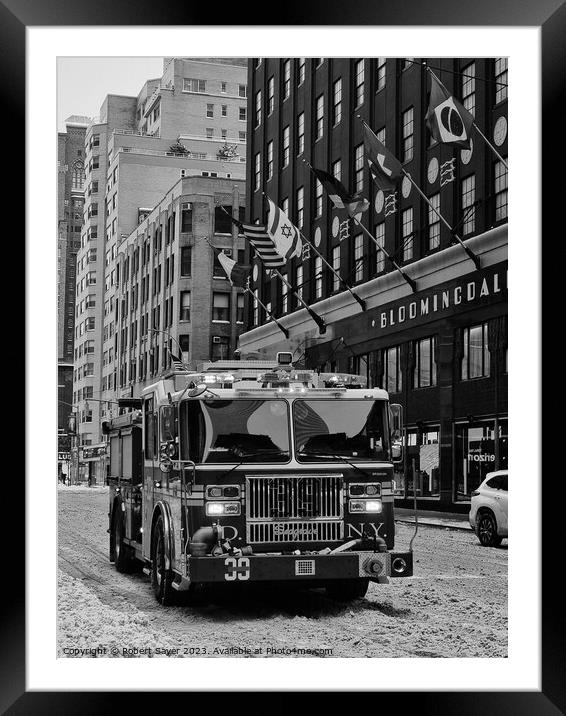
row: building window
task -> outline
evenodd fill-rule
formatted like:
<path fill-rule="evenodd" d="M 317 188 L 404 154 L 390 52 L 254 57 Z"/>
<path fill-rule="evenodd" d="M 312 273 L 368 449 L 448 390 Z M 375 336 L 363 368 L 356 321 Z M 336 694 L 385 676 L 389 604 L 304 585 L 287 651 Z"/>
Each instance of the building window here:
<path fill-rule="evenodd" d="M 288 197 L 286 197 L 282 200 L 281 205 L 281 207 L 284 213 L 288 216 L 289 214 L 289 201 Z"/>
<path fill-rule="evenodd" d="M 494 183 L 495 205 L 495 222 L 500 221 L 507 218 L 508 195 L 507 182 L 507 169 L 502 161 L 497 161 L 494 166 Z"/>
<path fill-rule="evenodd" d="M 262 94 L 261 90 L 256 92 L 255 101 L 255 127 L 259 127 L 261 123 L 262 113 Z"/>
<path fill-rule="evenodd" d="M 403 162 L 407 162 L 411 160 L 413 156 L 414 144 L 414 112 L 412 107 L 403 112 L 402 117 L 402 152 Z"/>
<path fill-rule="evenodd" d="M 243 293 L 238 293 L 237 296 L 236 320 L 237 324 L 243 324 L 244 320 L 244 298 L 245 298 Z"/>
<path fill-rule="evenodd" d="M 319 217 L 322 216 L 323 206 L 323 187 L 321 183 L 318 179 L 315 179 L 315 217 Z"/>
<path fill-rule="evenodd" d="M 206 81 L 198 79 L 184 78 L 183 81 L 183 91 L 187 92 L 191 92 L 202 93 L 206 92 Z"/>
<path fill-rule="evenodd" d="M 324 96 L 320 95 L 316 101 L 316 131 L 315 135 L 317 140 L 323 136 L 324 124 Z"/>
<path fill-rule="evenodd" d="M 257 191 L 259 189 L 261 182 L 261 156 L 259 152 L 255 154 L 254 161 L 254 191 Z"/>
<path fill-rule="evenodd" d="M 255 326 L 259 325 L 259 310 L 258 295 L 258 291 L 256 288 L 253 292 L 254 297 L 253 306 L 253 323 Z"/>
<path fill-rule="evenodd" d="M 274 78 L 275 77 L 271 76 L 268 81 L 268 105 L 267 110 L 269 116 L 273 112 L 274 106 Z"/>
<path fill-rule="evenodd" d="M 183 205 L 182 204 L 181 219 L 181 232 L 183 233 L 192 232 L 192 205 L 188 203 Z"/>
<path fill-rule="evenodd" d="M 340 246 L 337 246 L 332 249 L 332 266 L 336 274 L 333 274 L 333 291 L 338 291 L 340 288 L 340 281 L 339 277 L 340 273 Z"/>
<path fill-rule="evenodd" d="M 440 194 L 438 193 L 429 198 L 430 204 L 428 207 L 428 224 L 427 228 L 428 232 L 428 250 L 434 250 L 440 246 L 440 220 L 439 216 L 440 212 Z"/>
<path fill-rule="evenodd" d="M 461 181 L 461 211 L 463 219 L 462 226 L 462 234 L 467 235 L 475 231 L 475 175 L 473 174 Z"/>
<path fill-rule="evenodd" d="M 273 176 L 273 141 L 269 141 L 267 145 L 266 164 L 266 177 L 267 181 L 271 180 Z"/>
<path fill-rule="evenodd" d="M 283 82 L 283 102 L 289 97 L 290 93 L 291 67 L 291 63 L 289 59 L 284 61 Z"/>
<path fill-rule="evenodd" d="M 288 166 L 290 158 L 290 129 L 288 125 L 283 129 L 283 133 L 282 152 L 283 150 L 282 159 L 282 164 L 283 168 Z"/>
<path fill-rule="evenodd" d="M 435 376 L 437 376 L 435 355 L 436 341 L 435 337 L 414 341 L 415 361 L 413 388 L 419 388 L 435 386 L 437 381 Z"/>
<path fill-rule="evenodd" d="M 384 389 L 391 393 L 399 393 L 402 389 L 402 378 L 400 354 L 400 346 L 394 346 L 384 350 L 383 360 L 384 370 L 383 385 Z"/>
<path fill-rule="evenodd" d="M 379 91 L 385 88 L 386 82 L 386 57 L 378 57 L 376 61 L 376 91 Z"/>
<path fill-rule="evenodd" d="M 214 116 L 214 105 L 212 104 L 207 104 L 206 107 L 207 107 L 206 112 L 206 117 L 209 118 L 213 118 Z"/>
<path fill-rule="evenodd" d="M 403 211 L 402 216 L 402 255 L 404 261 L 410 260 L 413 256 L 413 208 L 411 207 Z"/>
<path fill-rule="evenodd" d="M 247 96 L 247 86 L 243 84 L 239 84 L 238 91 L 238 96 L 244 98 L 248 97 Z"/>
<path fill-rule="evenodd" d="M 363 104 L 364 98 L 364 61 L 363 59 L 356 62 L 355 67 L 355 108 L 359 107 Z"/>
<path fill-rule="evenodd" d="M 225 142 L 227 139 L 227 130 L 225 129 L 221 129 L 221 137 Z"/>
<path fill-rule="evenodd" d="M 496 104 L 507 98 L 508 67 L 508 57 L 495 58 L 494 78 L 496 83 L 495 88 L 495 102 Z"/>
<path fill-rule="evenodd" d="M 359 234 L 354 237 L 354 278 L 355 282 L 359 282 L 363 280 L 364 270 L 364 256 L 363 235 Z"/>
<path fill-rule="evenodd" d="M 490 375 L 490 356 L 488 346 L 488 322 L 463 329 L 463 354 L 461 368 L 461 376 L 462 380 L 468 380 L 476 378 L 487 377 Z"/>
<path fill-rule="evenodd" d="M 364 145 L 363 143 L 355 147 L 354 154 L 354 167 L 355 187 L 355 191 L 359 192 L 363 190 L 364 182 Z"/>
<path fill-rule="evenodd" d="M 499 419 L 496 426 L 495 420 L 472 422 L 456 425 L 455 435 L 456 439 L 456 460 L 457 500 L 470 500 L 472 491 L 476 489 L 486 477 L 489 472 L 508 468 L 508 435 L 506 419 Z"/>
<path fill-rule="evenodd" d="M 304 187 L 300 187 L 297 191 L 296 199 L 297 217 L 297 225 L 299 229 L 302 229 L 304 224 Z"/>
<path fill-rule="evenodd" d="M 214 134 L 214 132 L 213 128 L 206 128 L 206 138 L 208 139 L 212 139 Z"/>
<path fill-rule="evenodd" d="M 304 137 L 305 117 L 304 113 L 300 113 L 297 118 L 297 145 L 298 149 L 297 154 L 299 155 L 303 153 L 304 149 Z"/>
<path fill-rule="evenodd" d="M 246 142 L 246 132 L 244 131 L 238 131 L 239 141 L 244 142 Z"/>
<path fill-rule="evenodd" d="M 317 256 L 314 263 L 314 272 L 315 294 L 315 299 L 319 299 L 322 298 L 323 290 L 323 266 L 322 259 Z"/>
<path fill-rule="evenodd" d="M 211 360 L 224 360 L 228 357 L 229 353 L 229 349 L 230 341 L 229 337 L 223 336 L 213 336 L 212 341 Z"/>
<path fill-rule="evenodd" d="M 381 222 L 375 226 L 375 234 L 378 245 L 384 247 L 385 245 L 385 222 Z M 385 257 L 384 252 L 378 249 L 376 252 L 376 273 L 379 274 L 385 270 Z"/>
<path fill-rule="evenodd" d="M 304 81 L 305 77 L 305 73 L 306 59 L 304 58 L 299 58 L 298 61 L 298 85 L 301 85 Z"/>
<path fill-rule="evenodd" d="M 226 293 L 213 293 L 212 320 L 214 322 L 229 322 L 230 318 L 230 294 Z"/>
<path fill-rule="evenodd" d="M 239 107 L 239 120 L 242 121 L 246 121 L 247 119 L 247 114 L 246 107 Z"/>
<path fill-rule="evenodd" d="M 342 79 L 338 78 L 333 85 L 333 102 L 332 119 L 333 127 L 340 123 L 342 114 Z"/>
<path fill-rule="evenodd" d="M 297 266 L 295 274 L 295 282 L 296 292 L 299 298 L 303 299 L 303 266 Z M 302 304 L 297 297 L 296 305 L 298 309 Z"/>
<path fill-rule="evenodd" d="M 473 116 L 475 115 L 475 62 L 472 62 L 462 70 L 461 85 L 462 99 L 462 103 L 465 109 Z"/>
<path fill-rule="evenodd" d="M 226 105 L 221 105 L 221 116 L 223 117 L 227 117 L 228 111 L 228 106 Z"/>
<path fill-rule="evenodd" d="M 183 291 L 180 295 L 180 321 L 190 321 L 190 315 L 191 295 L 190 291 Z"/>
<path fill-rule="evenodd" d="M 282 282 L 282 312 L 283 314 L 287 313 L 288 309 L 288 286 L 286 282 L 287 280 L 287 274 L 282 274 L 284 280 Z"/>
<path fill-rule="evenodd" d="M 332 165 L 332 175 L 341 182 L 342 176 L 341 170 L 342 166 L 341 159 L 337 159 Z"/>

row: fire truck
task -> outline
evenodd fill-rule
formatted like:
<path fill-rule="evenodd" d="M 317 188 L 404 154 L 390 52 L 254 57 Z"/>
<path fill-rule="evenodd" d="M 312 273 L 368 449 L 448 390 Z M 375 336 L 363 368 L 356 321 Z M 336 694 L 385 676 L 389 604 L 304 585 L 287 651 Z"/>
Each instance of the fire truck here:
<path fill-rule="evenodd" d="M 394 552 L 393 463 L 402 459 L 402 408 L 389 403 L 387 391 L 368 387 L 364 376 L 318 372 L 294 367 L 291 353 L 278 353 L 274 361 L 249 360 L 203 363 L 200 372 L 176 369 L 143 390 L 141 398 L 122 399 L 119 404 L 130 411 L 102 424 L 109 441 L 109 556 L 119 573 L 141 567 L 150 578 L 156 598 L 163 605 L 201 599 L 207 585 L 216 583 L 295 582 L 309 588 L 323 587 L 333 599 L 350 600 L 364 596 L 370 581 L 382 584 L 413 574 L 412 551 Z"/>

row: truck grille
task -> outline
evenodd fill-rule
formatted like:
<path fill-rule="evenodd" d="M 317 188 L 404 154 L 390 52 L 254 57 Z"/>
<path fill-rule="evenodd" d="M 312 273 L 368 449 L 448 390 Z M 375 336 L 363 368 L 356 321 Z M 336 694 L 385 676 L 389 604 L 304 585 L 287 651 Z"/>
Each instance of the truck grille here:
<path fill-rule="evenodd" d="M 343 521 L 326 521 L 290 522 L 278 522 L 248 523 L 247 530 L 248 543 L 279 543 L 302 542 L 328 542 L 341 541 L 343 537 Z"/>
<path fill-rule="evenodd" d="M 247 478 L 248 493 L 247 498 L 249 520 L 310 519 L 341 518 L 343 513 L 342 494 L 342 475 L 316 476 L 254 477 Z"/>
<path fill-rule="evenodd" d="M 247 535 L 249 543 L 266 542 L 276 543 L 281 542 L 336 541 L 343 539 L 343 514 L 342 475 L 290 475 L 286 476 L 247 477 Z"/>

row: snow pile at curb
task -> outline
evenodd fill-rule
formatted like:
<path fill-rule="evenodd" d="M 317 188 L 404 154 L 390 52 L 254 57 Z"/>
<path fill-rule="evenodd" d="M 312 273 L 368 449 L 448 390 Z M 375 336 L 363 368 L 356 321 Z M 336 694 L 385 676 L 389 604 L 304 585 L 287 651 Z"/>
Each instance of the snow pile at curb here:
<path fill-rule="evenodd" d="M 128 606 L 128 612 L 119 611 L 104 604 L 79 580 L 58 570 L 58 658 L 87 657 L 141 657 L 156 656 L 155 649 L 178 649 L 178 645 L 165 634 L 153 627 L 149 618 L 132 606 Z"/>
<path fill-rule="evenodd" d="M 90 487 L 86 485 L 76 485 L 68 486 L 58 483 L 58 491 L 65 492 L 108 492 L 108 486 L 94 486 Z"/>

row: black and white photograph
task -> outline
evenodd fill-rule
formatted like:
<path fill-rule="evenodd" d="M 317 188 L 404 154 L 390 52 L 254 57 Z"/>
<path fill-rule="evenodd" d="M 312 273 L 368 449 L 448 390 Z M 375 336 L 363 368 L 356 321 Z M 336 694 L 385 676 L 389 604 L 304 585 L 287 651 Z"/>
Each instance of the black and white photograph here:
<path fill-rule="evenodd" d="M 167 57 L 145 62 L 154 72 L 124 96 L 111 84 L 142 59 L 105 59 L 109 80 L 96 117 L 70 113 L 58 135 L 59 382 L 58 645 L 60 657 L 139 656 L 505 657 L 507 653 L 507 424 L 508 58 L 293 58 Z M 59 97 L 92 100 L 89 81 L 79 93 L 72 79 L 99 72 L 97 58 L 61 58 Z"/>
<path fill-rule="evenodd" d="M 74 37 L 54 28 L 33 29 L 30 51 L 29 117 L 44 112 L 57 145 L 40 163 L 51 179 L 34 216 L 47 206 L 44 233 L 57 232 L 45 270 L 57 319 L 41 328 L 56 353 L 45 352 L 57 416 L 44 414 L 56 450 L 44 454 L 42 505 L 33 497 L 32 525 L 42 509 L 50 516 L 42 533 L 54 544 L 41 568 L 44 622 L 35 606 L 28 617 L 30 668 L 39 689 L 122 689 L 536 690 L 539 485 L 536 395 L 515 382 L 536 349 L 520 331 L 537 311 L 534 282 L 530 315 L 525 309 L 529 237 L 537 227 L 537 198 L 525 205 L 524 171 L 537 182 L 536 156 L 525 157 L 519 140 L 536 87 L 525 69 L 537 46 L 529 30 L 460 30 L 461 42 L 439 30 L 406 35 L 382 27 L 374 43 L 364 30 L 320 29 L 310 35 L 281 27 L 238 43 L 227 28 L 193 29 L 186 43 L 182 28 L 139 28 L 80 29 Z M 38 72 L 43 51 L 55 62 L 44 89 Z M 526 440 L 531 440 L 532 472 L 525 470 Z M 40 178 L 34 173 L 29 189 L 36 196 Z M 536 511 L 528 538 L 524 521 Z"/>

